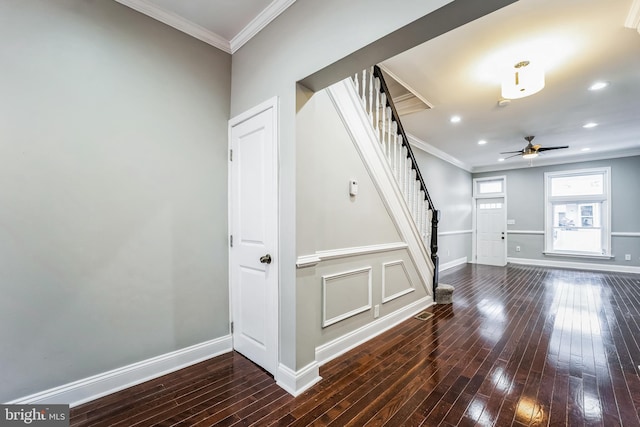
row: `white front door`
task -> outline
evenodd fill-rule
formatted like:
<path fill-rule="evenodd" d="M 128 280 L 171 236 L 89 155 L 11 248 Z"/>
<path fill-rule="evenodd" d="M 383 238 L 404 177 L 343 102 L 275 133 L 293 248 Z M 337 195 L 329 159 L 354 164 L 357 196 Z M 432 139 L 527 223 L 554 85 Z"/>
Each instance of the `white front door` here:
<path fill-rule="evenodd" d="M 278 362 L 278 264 L 277 131 L 277 100 L 273 99 L 230 121 L 230 207 L 229 218 L 232 243 L 230 250 L 230 282 L 233 348 L 275 376 Z"/>
<path fill-rule="evenodd" d="M 479 264 L 502 266 L 506 265 L 506 214 L 504 198 L 481 198 L 476 200 L 476 253 L 477 257 L 476 262 Z"/>

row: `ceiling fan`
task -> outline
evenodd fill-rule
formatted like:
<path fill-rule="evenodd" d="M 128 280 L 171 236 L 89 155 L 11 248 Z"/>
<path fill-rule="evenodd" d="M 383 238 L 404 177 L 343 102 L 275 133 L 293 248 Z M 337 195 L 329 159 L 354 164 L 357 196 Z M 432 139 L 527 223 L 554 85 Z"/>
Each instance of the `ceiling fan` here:
<path fill-rule="evenodd" d="M 547 147 L 543 147 L 539 145 L 533 145 L 532 141 L 536 136 L 527 136 L 523 138 L 528 142 L 526 147 L 521 150 L 517 151 L 503 152 L 499 154 L 508 154 L 517 153 L 510 156 L 505 159 L 513 157 L 520 156 L 525 159 L 532 159 L 538 156 L 539 153 L 542 152 L 552 150 L 569 148 L 569 146 L 561 146 Z"/>

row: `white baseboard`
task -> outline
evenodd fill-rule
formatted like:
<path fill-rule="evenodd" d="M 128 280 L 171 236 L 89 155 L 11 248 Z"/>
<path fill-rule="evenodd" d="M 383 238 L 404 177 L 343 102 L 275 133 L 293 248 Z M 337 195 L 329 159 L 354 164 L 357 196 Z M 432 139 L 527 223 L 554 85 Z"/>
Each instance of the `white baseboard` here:
<path fill-rule="evenodd" d="M 278 368 L 278 374 L 277 385 L 282 388 L 294 397 L 298 396 L 318 382 L 322 379 L 319 374 L 319 367 L 318 363 L 314 361 L 300 370 L 296 372 L 285 366 L 280 364 Z"/>
<path fill-rule="evenodd" d="M 6 403 L 9 404 L 68 404 L 73 407 L 107 395 L 178 370 L 225 353 L 232 351 L 232 342 L 231 335 L 223 337 L 178 350 L 106 372 L 24 397 Z"/>
<path fill-rule="evenodd" d="M 562 261 L 516 258 L 508 257 L 507 260 L 510 263 L 526 265 L 553 267 L 597 271 L 621 272 L 632 273 L 636 273 L 640 274 L 640 267 L 611 264 L 589 263 Z"/>
<path fill-rule="evenodd" d="M 427 296 L 395 312 L 378 319 L 328 343 L 322 345 L 316 348 L 315 354 L 316 362 L 320 366 L 356 347 L 395 326 L 428 307 L 434 304 L 433 300 L 431 296 Z"/>
<path fill-rule="evenodd" d="M 444 271 L 451 268 L 464 264 L 468 263 L 468 258 L 466 257 L 462 257 L 443 264 L 440 264 L 439 269 L 440 272 Z"/>

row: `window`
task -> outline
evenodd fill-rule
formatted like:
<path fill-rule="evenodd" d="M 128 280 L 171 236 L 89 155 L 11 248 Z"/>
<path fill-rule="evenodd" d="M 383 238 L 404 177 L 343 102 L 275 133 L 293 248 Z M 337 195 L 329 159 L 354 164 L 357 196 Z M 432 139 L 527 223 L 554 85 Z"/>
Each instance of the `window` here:
<path fill-rule="evenodd" d="M 546 224 L 545 233 L 545 253 L 582 256 L 610 256 L 610 206 L 609 202 L 610 186 L 610 168 L 593 169 L 545 173 Z"/>
<path fill-rule="evenodd" d="M 506 176 L 491 176 L 493 177 L 477 178 L 473 179 L 473 193 L 475 198 L 490 198 L 502 196 L 506 194 Z"/>

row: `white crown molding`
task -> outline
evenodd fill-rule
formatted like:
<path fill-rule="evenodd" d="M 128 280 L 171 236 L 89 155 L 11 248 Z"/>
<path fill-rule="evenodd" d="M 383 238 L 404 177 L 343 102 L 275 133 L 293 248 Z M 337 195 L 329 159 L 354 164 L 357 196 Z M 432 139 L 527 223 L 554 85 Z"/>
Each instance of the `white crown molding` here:
<path fill-rule="evenodd" d="M 259 32 L 276 18 L 295 2 L 295 0 L 275 0 L 257 16 L 235 36 L 229 41 L 231 53 L 235 53 L 239 49 Z"/>
<path fill-rule="evenodd" d="M 232 351 L 232 343 L 231 334 L 219 338 L 168 353 L 70 383 L 17 399 L 6 403 L 11 404 L 68 404 L 73 407 L 141 383 Z"/>
<path fill-rule="evenodd" d="M 472 172 L 472 167 L 464 162 L 433 146 L 411 134 L 407 134 L 410 144 L 415 147 L 419 149 L 443 160 L 451 164 L 468 172 Z"/>
<path fill-rule="evenodd" d="M 627 17 L 624 24 L 626 28 L 636 29 L 640 34 L 640 0 L 634 0 L 631 6 Z"/>
<path fill-rule="evenodd" d="M 230 42 L 221 36 L 194 23 L 176 14 L 161 8 L 147 0 L 114 0 L 120 3 L 189 35 L 228 53 L 232 53 Z"/>
<path fill-rule="evenodd" d="M 530 167 L 528 163 L 524 164 L 514 164 L 502 166 L 493 165 L 473 167 L 471 171 L 473 173 L 491 172 L 517 169 L 524 169 L 556 165 L 578 163 L 601 160 L 605 160 L 626 157 L 631 157 L 640 155 L 640 148 L 633 148 L 635 149 L 624 150 L 607 153 L 581 154 L 577 154 L 571 157 L 565 157 L 558 159 L 540 160 L 538 157 Z"/>
<path fill-rule="evenodd" d="M 507 261 L 514 264 L 529 265 L 545 267 L 553 267 L 573 269 L 595 271 L 625 272 L 628 273 L 640 273 L 640 267 L 619 265 L 615 264 L 602 264 L 590 262 L 573 262 L 561 261 L 543 260 L 507 257 Z"/>
<path fill-rule="evenodd" d="M 317 264 L 322 261 L 341 258 L 385 252 L 404 249 L 408 249 L 408 244 L 403 242 L 396 242 L 384 244 L 363 246 L 359 247 L 344 248 L 321 251 L 317 251 L 313 254 L 300 256 L 297 258 L 296 265 L 299 268 L 309 267 Z"/>

